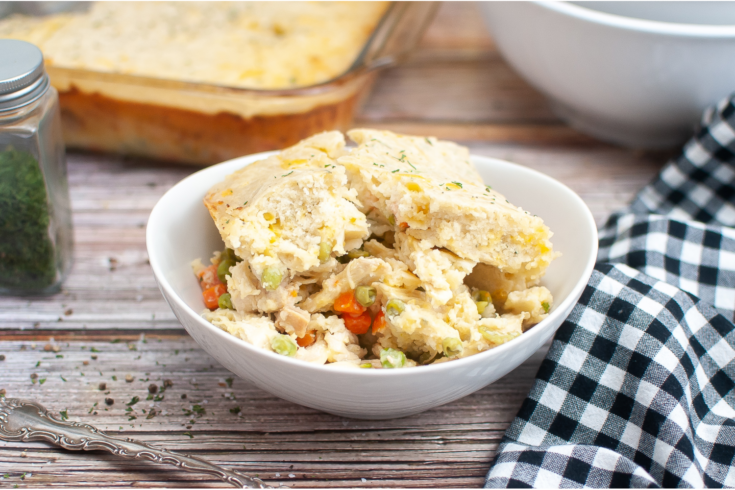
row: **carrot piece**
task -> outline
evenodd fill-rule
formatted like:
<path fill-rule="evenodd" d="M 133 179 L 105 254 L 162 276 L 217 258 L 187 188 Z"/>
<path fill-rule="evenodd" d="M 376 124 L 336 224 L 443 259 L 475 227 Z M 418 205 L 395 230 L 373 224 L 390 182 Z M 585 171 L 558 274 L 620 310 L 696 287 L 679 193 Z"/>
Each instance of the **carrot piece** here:
<path fill-rule="evenodd" d="M 307 347 L 313 344 L 316 340 L 316 335 L 314 330 L 307 332 L 303 337 L 297 338 L 296 343 L 301 347 Z"/>
<path fill-rule="evenodd" d="M 386 325 L 385 316 L 384 314 L 381 310 L 376 316 L 374 320 L 373 319 L 372 329 L 373 333 L 375 333 L 379 331 L 385 327 Z"/>
<path fill-rule="evenodd" d="M 218 277 L 217 272 L 217 266 L 211 265 L 199 272 L 197 276 L 200 282 L 200 286 L 203 291 L 218 285 L 222 284 Z"/>
<path fill-rule="evenodd" d="M 334 303 L 333 307 L 334 311 L 357 316 L 363 314 L 367 309 L 359 303 L 356 299 L 354 291 L 348 291 L 338 296 Z"/>
<path fill-rule="evenodd" d="M 351 332 L 355 334 L 363 334 L 367 332 L 370 328 L 371 322 L 372 324 L 372 319 L 369 312 L 364 312 L 362 315 L 354 316 L 349 314 L 345 314 L 341 316 L 344 321 L 346 328 Z"/>
<path fill-rule="evenodd" d="M 203 296 L 205 305 L 208 309 L 213 310 L 218 309 L 218 303 L 219 297 L 223 294 L 227 292 L 226 287 L 221 283 L 206 289 L 203 292 Z"/>

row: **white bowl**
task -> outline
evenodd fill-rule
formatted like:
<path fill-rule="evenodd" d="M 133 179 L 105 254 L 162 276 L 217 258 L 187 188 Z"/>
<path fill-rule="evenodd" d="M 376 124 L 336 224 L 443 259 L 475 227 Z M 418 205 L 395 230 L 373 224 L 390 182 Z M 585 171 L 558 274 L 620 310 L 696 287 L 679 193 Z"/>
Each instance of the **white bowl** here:
<path fill-rule="evenodd" d="M 659 148 L 681 144 L 690 136 L 704 109 L 735 90 L 735 2 L 482 2 L 481 7 L 487 24 L 503 56 L 523 77 L 551 100 L 553 110 L 573 127 L 604 140 L 632 147 Z"/>
<path fill-rule="evenodd" d="M 237 169 L 271 154 L 262 153 L 232 160 L 202 170 L 184 179 L 167 192 L 151 211 L 146 233 L 147 249 L 154 274 L 163 295 L 177 317 L 198 344 L 230 371 L 277 396 L 293 402 L 342 416 L 367 419 L 382 419 L 406 416 L 424 411 L 470 394 L 503 376 L 523 362 L 550 338 L 574 306 L 590 277 L 597 253 L 597 231 L 592 215 L 584 203 L 574 192 L 555 180 L 538 172 L 515 164 L 483 157 L 473 157 L 473 161 L 487 183 L 508 197 L 511 202 L 542 217 L 554 233 L 553 240 L 555 249 L 563 253 L 549 268 L 543 282 L 554 295 L 555 303 L 548 318 L 517 338 L 494 349 L 470 357 L 436 365 L 392 370 L 366 370 L 314 365 L 261 350 L 215 327 L 199 315 L 204 308 L 200 287 L 190 268 L 192 259 L 210 257 L 212 252 L 223 248 L 223 244 L 202 200 L 209 188 Z"/>

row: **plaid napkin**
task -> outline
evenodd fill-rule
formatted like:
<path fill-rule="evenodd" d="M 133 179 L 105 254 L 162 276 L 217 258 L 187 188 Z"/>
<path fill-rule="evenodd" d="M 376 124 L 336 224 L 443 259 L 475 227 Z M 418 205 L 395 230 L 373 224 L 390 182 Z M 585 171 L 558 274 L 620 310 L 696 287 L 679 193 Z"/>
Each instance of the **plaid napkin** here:
<path fill-rule="evenodd" d="M 557 332 L 552 345 L 537 374 L 533 388 L 506 433 L 487 478 L 485 487 L 735 487 L 735 208 L 735 100 L 731 97 L 705 112 L 699 132 L 686 145 L 681 156 L 666 165 L 658 177 L 642 190 L 629 208 L 612 216 L 601 231 L 598 264 L 578 304 Z"/>

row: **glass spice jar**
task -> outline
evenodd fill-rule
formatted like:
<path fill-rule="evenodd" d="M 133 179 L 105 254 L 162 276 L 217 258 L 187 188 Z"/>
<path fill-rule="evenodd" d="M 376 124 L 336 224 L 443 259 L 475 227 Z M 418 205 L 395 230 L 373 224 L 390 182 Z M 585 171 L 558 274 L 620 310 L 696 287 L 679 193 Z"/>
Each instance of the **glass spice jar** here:
<path fill-rule="evenodd" d="M 0 38 L 0 294 L 9 295 L 34 294 L 50 294 L 58 291 L 72 264 L 72 225 L 64 149 L 56 90 L 51 86 L 43 64 L 43 55 L 37 47 L 27 42 Z"/>

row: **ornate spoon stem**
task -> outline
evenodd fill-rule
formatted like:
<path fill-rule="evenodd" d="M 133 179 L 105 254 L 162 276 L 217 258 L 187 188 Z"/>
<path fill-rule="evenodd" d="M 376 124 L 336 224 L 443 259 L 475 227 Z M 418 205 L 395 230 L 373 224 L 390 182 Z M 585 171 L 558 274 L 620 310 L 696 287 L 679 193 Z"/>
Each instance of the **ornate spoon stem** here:
<path fill-rule="evenodd" d="M 240 488 L 271 488 L 259 479 L 248 476 L 235 470 L 230 471 L 200 459 L 157 448 L 131 439 L 120 439 L 112 437 L 92 426 L 75 422 L 62 421 L 52 415 L 41 405 L 33 402 L 9 398 L 0 398 L 0 440 L 20 442 L 35 441 L 44 441 L 69 450 L 105 450 L 118 456 L 127 458 L 144 459 L 157 463 L 173 465 L 185 471 L 208 474 Z"/>

